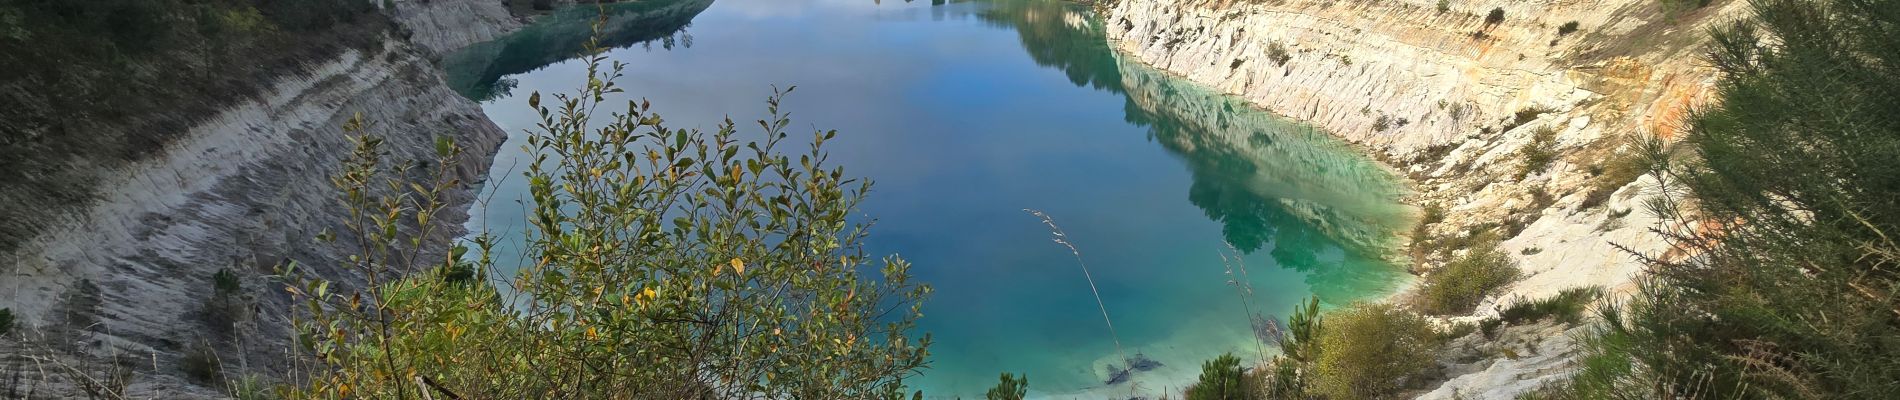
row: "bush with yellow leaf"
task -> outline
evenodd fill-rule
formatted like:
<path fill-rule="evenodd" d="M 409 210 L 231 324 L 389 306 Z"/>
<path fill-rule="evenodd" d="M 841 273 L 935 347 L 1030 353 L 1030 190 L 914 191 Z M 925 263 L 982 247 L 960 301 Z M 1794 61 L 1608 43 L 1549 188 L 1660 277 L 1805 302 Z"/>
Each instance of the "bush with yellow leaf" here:
<path fill-rule="evenodd" d="M 910 335 L 928 287 L 910 283 L 909 265 L 896 257 L 870 260 L 861 247 L 865 226 L 847 221 L 870 185 L 828 165 L 824 145 L 836 132 L 818 132 L 808 141 L 787 139 L 788 116 L 777 107 L 787 89 L 768 98 L 769 119 L 757 121 L 763 136 L 745 140 L 730 119 L 713 132 L 668 129 L 644 100 L 608 114 L 622 66 L 594 53 L 588 56 L 590 83 L 577 94 L 529 98 L 542 120 L 527 145 L 535 160 L 525 174 L 532 202 L 520 267 L 491 260 L 494 238 L 475 240 L 476 255 L 459 251 L 447 260 L 419 260 L 406 244 L 426 234 L 446 181 L 434 187 L 383 184 L 415 171 L 392 170 L 375 162 L 377 141 L 365 137 L 347 171 L 336 179 L 358 222 L 350 227 L 363 253 L 346 266 L 370 278 L 368 287 L 344 293 L 321 280 L 297 279 L 290 288 L 307 304 L 295 327 L 308 361 L 285 394 L 294 398 L 438 398 L 487 399 L 544 398 L 905 398 L 903 379 L 923 366 L 929 338 Z M 460 149 L 445 141 L 437 149 L 445 159 L 457 156 Z M 781 148 L 809 144 L 794 156 Z"/>

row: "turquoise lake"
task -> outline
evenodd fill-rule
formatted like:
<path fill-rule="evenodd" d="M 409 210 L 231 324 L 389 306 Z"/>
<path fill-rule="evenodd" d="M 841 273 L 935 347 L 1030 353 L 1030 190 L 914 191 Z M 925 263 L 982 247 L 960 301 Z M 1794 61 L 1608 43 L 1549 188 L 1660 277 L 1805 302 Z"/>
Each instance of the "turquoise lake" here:
<path fill-rule="evenodd" d="M 728 115 L 743 122 L 762 117 L 772 87 L 798 86 L 785 102 L 796 126 L 839 130 L 829 150 L 846 172 L 877 182 L 861 212 L 874 226 L 867 246 L 873 254 L 899 253 L 914 264 L 918 279 L 935 287 L 919 328 L 934 335 L 930 368 L 906 381 L 933 398 L 980 397 L 1001 372 L 1027 373 L 1034 396 L 1071 397 L 1174 391 L 1198 374 L 1201 361 L 1229 352 L 1254 360 L 1262 347 L 1220 254 L 1241 251 L 1254 312 L 1279 321 L 1294 303 L 1316 294 L 1329 306 L 1384 295 L 1410 278 L 1381 257 L 1410 223 L 1402 183 L 1374 162 L 1330 135 L 1140 64 L 1113 51 L 1098 20 L 1085 8 L 1058 1 L 913 2 L 858 0 L 651 0 L 612 5 L 603 42 L 614 47 L 607 57 L 629 64 L 621 100 L 647 98 L 672 126 L 710 129 Z M 521 138 L 537 119 L 525 103 L 528 92 L 568 93 L 585 83 L 584 64 L 573 60 L 596 14 L 589 8 L 556 12 L 514 35 L 448 57 L 451 85 L 483 103 L 486 113 L 514 137 L 495 159 L 485 205 L 477 205 L 470 227 L 500 234 L 521 231 Z M 1026 208 L 1044 210 L 1062 226 L 1089 267 L 1124 348 L 1163 364 L 1116 385 L 1105 384 L 1116 349 L 1077 261 Z"/>

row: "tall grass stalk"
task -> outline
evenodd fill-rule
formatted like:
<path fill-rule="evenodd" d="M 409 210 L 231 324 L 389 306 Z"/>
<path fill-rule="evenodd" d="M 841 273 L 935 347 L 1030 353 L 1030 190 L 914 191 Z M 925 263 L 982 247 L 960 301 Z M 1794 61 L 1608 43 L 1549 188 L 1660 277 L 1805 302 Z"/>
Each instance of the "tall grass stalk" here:
<path fill-rule="evenodd" d="M 1053 220 L 1050 216 L 1039 210 L 1025 208 L 1024 211 L 1038 218 L 1051 230 L 1052 240 L 1068 249 L 1072 254 L 1081 268 L 1094 296 L 1115 346 L 1117 354 L 1122 363 L 1121 368 L 1132 372 L 1133 366 L 1129 359 L 1124 352 L 1103 301 L 1089 271 L 1078 250 L 1072 243 L 1066 240 L 1066 234 Z"/>
<path fill-rule="evenodd" d="M 1277 331 L 1277 327 L 1252 310 L 1252 298 L 1253 290 L 1242 258 L 1243 254 L 1234 246 L 1230 243 L 1225 243 L 1228 252 L 1217 251 L 1225 268 L 1224 273 L 1228 279 L 1226 283 L 1235 288 L 1238 297 L 1248 318 L 1250 330 L 1255 338 L 1253 342 L 1262 365 L 1267 364 L 1268 356 L 1262 343 L 1269 339 L 1262 331 Z M 1235 276 L 1235 270 L 1239 270 L 1239 277 Z M 1233 256 L 1229 257 L 1230 252 Z"/>

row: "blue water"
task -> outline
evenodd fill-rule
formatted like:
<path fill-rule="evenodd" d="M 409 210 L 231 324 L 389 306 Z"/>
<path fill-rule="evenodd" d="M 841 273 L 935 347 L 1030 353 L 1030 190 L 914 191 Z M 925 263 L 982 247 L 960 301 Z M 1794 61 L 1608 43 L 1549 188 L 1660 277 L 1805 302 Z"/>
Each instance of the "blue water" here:
<path fill-rule="evenodd" d="M 980 1 L 937 5 L 863 0 L 650 0 L 614 14 L 608 58 L 627 63 L 627 98 L 648 98 L 672 126 L 709 128 L 728 115 L 740 121 L 760 118 L 772 85 L 799 87 L 786 101 L 796 124 L 842 132 L 829 150 L 846 171 L 877 182 L 861 213 L 875 224 L 868 245 L 873 254 L 901 253 L 937 292 L 926 304 L 920 329 L 934 334 L 930 368 L 908 382 L 932 397 L 980 397 L 1002 371 L 1028 373 L 1034 395 L 1168 391 L 1197 374 L 1200 362 L 1224 352 L 1260 357 L 1248 315 L 1219 255 L 1231 248 L 1243 254 L 1253 311 L 1278 320 L 1296 302 L 1316 293 L 1332 305 L 1391 291 L 1406 275 L 1380 258 L 1409 215 L 1397 201 L 1403 189 L 1387 172 L 1330 136 L 1140 65 L 1111 51 L 1098 22 L 1084 9 L 1056 1 Z M 450 57 L 451 82 L 483 103 L 488 115 L 518 137 L 537 120 L 524 102 L 528 92 L 569 93 L 584 81 L 584 64 L 569 60 L 592 17 L 557 14 L 512 37 Z M 1126 352 L 1142 354 L 1163 364 L 1117 385 L 1103 384 L 1116 347 L 1077 262 L 1024 207 L 1045 210 L 1065 229 L 1092 273 Z M 519 231 L 520 158 L 517 141 L 498 155 L 486 202 L 470 226 L 498 233 Z"/>

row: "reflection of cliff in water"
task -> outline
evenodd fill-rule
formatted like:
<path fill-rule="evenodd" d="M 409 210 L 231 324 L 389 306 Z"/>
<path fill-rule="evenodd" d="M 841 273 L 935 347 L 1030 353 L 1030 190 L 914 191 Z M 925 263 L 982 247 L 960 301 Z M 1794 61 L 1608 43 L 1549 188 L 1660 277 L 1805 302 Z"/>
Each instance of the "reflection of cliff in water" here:
<path fill-rule="evenodd" d="M 664 49 L 691 45 L 691 38 L 685 32 L 691 21 L 712 4 L 713 0 L 646 0 L 634 2 L 580 5 L 563 8 L 538 19 L 531 25 L 500 39 L 471 46 L 448 57 L 444 61 L 448 84 L 464 96 L 480 101 L 507 95 L 513 85 L 501 77 L 531 71 L 550 64 L 578 57 L 584 50 L 603 11 L 607 16 L 598 45 L 604 49 L 628 47 L 638 44 L 650 48 L 656 45 Z"/>
<path fill-rule="evenodd" d="M 1323 297 L 1350 298 L 1357 288 L 1379 284 L 1387 274 L 1369 269 L 1397 244 L 1395 235 L 1408 221 L 1408 211 L 1397 201 L 1405 189 L 1385 170 L 1333 136 L 1251 107 L 1243 101 L 1202 88 L 1134 61 L 1124 61 L 1110 48 L 1099 20 L 1082 8 L 1062 2 L 994 1 L 996 9 L 982 15 L 987 22 L 1015 28 L 1028 52 L 1037 63 L 1064 71 L 1075 85 L 1126 95 L 1126 120 L 1147 127 L 1153 138 L 1188 164 L 1195 177 L 1187 199 L 1223 225 L 1223 237 L 1240 250 L 1250 253 L 1266 250 L 1279 266 L 1312 273 L 1308 279 Z"/>
<path fill-rule="evenodd" d="M 1013 28 L 1019 35 L 1024 48 L 1036 63 L 1063 71 L 1073 84 L 1121 94 L 1121 79 L 1113 50 L 1109 48 L 1103 26 L 1078 6 L 1064 2 L 1028 0 L 997 0 L 988 2 L 992 6 L 978 14 L 983 20 L 995 26 Z"/>
<path fill-rule="evenodd" d="M 1254 109 L 1240 100 L 1201 88 L 1130 61 L 1122 70 L 1124 88 L 1132 105 L 1141 112 L 1129 112 L 1130 120 L 1150 126 L 1152 135 L 1165 147 L 1183 156 L 1197 176 L 1196 187 L 1218 186 L 1223 189 L 1196 189 L 1197 194 L 1209 191 L 1241 191 L 1277 203 L 1276 207 L 1313 225 L 1344 244 L 1359 251 L 1376 252 L 1391 247 L 1392 233 L 1403 226 L 1408 212 L 1396 202 L 1404 189 L 1380 166 L 1324 132 Z M 1219 202 L 1196 200 L 1213 217 L 1225 219 L 1253 213 L 1228 207 L 1215 207 Z M 1258 249 L 1269 241 L 1243 232 L 1235 232 L 1228 237 L 1243 250 Z M 1199 194 L 1190 199 L 1209 199 L 1212 194 Z"/>

